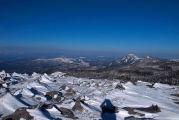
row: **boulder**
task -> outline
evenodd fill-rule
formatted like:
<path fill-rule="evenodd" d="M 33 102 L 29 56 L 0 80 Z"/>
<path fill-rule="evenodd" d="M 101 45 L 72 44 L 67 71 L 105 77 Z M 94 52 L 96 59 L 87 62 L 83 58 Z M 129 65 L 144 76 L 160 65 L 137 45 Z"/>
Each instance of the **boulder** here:
<path fill-rule="evenodd" d="M 125 89 L 121 83 L 118 83 L 115 88 L 115 89 L 124 90 L 125 90 Z"/>
<path fill-rule="evenodd" d="M 68 92 L 63 95 L 67 98 L 73 98 L 74 94 L 70 92 Z"/>
<path fill-rule="evenodd" d="M 53 105 L 51 104 L 47 104 L 43 103 L 40 105 L 40 109 L 43 111 L 46 109 L 52 109 L 53 107 Z"/>
<path fill-rule="evenodd" d="M 53 99 L 54 97 L 54 95 L 57 94 L 58 96 L 59 92 L 57 91 L 49 91 L 51 92 L 47 92 L 46 95 L 48 95 L 52 97 Z"/>
<path fill-rule="evenodd" d="M 51 92 L 47 92 L 45 96 L 46 96 L 47 100 L 51 100 L 52 99 L 57 102 L 60 102 L 61 98 L 61 97 L 58 91 L 49 91 Z"/>
<path fill-rule="evenodd" d="M 62 85 L 59 89 L 65 90 L 66 89 L 66 85 Z"/>
<path fill-rule="evenodd" d="M 13 113 L 10 115 L 3 117 L 2 116 L 2 120 L 21 120 L 19 119 L 23 118 L 27 120 L 32 120 L 35 118 L 29 114 L 26 110 L 26 108 L 20 108 L 18 109 Z"/>
<path fill-rule="evenodd" d="M 154 113 L 161 112 L 160 108 L 156 105 L 153 105 L 147 108 L 134 108 L 141 111 L 149 112 L 150 113 Z"/>
<path fill-rule="evenodd" d="M 63 107 L 60 107 L 59 110 L 62 114 L 63 115 L 68 118 L 76 119 L 76 118 L 71 110 Z"/>
<path fill-rule="evenodd" d="M 146 115 L 138 112 L 133 111 L 136 110 L 134 108 L 126 107 L 124 108 L 122 109 L 124 109 L 129 112 L 127 113 L 131 115 L 131 114 L 135 115 L 144 116 Z"/>
<path fill-rule="evenodd" d="M 83 107 L 82 107 L 80 102 L 81 98 L 79 98 L 81 97 L 77 98 L 75 104 L 72 108 L 73 111 L 82 111 L 83 109 Z"/>
<path fill-rule="evenodd" d="M 37 100 L 41 100 L 41 97 L 36 97 Z"/>

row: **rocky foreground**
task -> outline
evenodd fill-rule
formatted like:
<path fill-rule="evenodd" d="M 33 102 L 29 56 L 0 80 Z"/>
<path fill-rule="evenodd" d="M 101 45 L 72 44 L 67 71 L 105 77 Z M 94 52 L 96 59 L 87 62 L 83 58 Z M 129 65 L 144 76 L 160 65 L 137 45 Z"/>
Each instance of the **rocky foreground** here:
<path fill-rule="evenodd" d="M 2 71 L 0 74 L 0 118 L 3 120 L 32 120 L 49 120 L 47 119 L 56 120 L 68 120 L 72 119 L 89 120 L 148 120 L 152 119 L 163 120 L 177 120 L 179 113 L 179 87 L 174 85 L 169 85 L 158 83 L 153 84 L 146 82 L 138 81 L 134 83 L 130 82 L 124 82 L 120 80 L 115 79 L 111 80 L 103 79 L 95 79 L 77 78 L 69 76 L 64 76 L 65 73 L 57 72 L 50 74 L 51 75 L 34 73 L 32 75 L 15 73 L 9 74 Z"/>

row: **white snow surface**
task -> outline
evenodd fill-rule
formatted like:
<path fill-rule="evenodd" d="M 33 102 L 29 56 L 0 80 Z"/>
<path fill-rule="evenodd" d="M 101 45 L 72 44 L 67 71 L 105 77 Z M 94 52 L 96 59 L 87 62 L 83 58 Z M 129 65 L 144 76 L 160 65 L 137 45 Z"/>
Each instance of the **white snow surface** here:
<path fill-rule="evenodd" d="M 175 101 L 179 101 L 179 98 L 170 94 L 178 94 L 179 90 L 179 86 L 168 85 L 157 83 L 153 86 L 156 88 L 151 88 L 147 87 L 150 83 L 138 81 L 136 86 L 129 82 L 122 84 L 126 89 L 122 91 L 118 89 L 115 89 L 116 85 L 121 81 L 119 80 L 108 80 L 98 79 L 76 78 L 71 76 L 65 77 L 63 72 L 55 72 L 50 75 L 34 73 L 30 76 L 26 74 L 13 73 L 12 76 L 20 77 L 23 80 L 15 84 L 4 86 L 10 90 L 10 92 L 5 92 L 2 87 L 0 90 L 0 115 L 2 114 L 1 118 L 8 115 L 13 113 L 17 109 L 21 107 L 27 107 L 30 105 L 34 105 L 39 104 L 43 102 L 48 103 L 53 102 L 47 100 L 45 96 L 47 92 L 54 91 L 59 91 L 62 95 L 66 93 L 69 88 L 72 88 L 76 93 L 73 98 L 69 98 L 61 97 L 62 101 L 61 104 L 56 104 L 57 108 L 63 107 L 71 110 L 75 103 L 73 100 L 80 96 L 81 98 L 86 100 L 85 103 L 89 104 L 87 105 L 81 104 L 83 108 L 84 108 L 82 112 L 72 111 L 76 117 L 80 120 L 98 120 L 103 119 L 101 115 L 101 109 L 100 105 L 107 99 L 115 106 L 119 107 L 119 112 L 115 114 L 105 114 L 106 119 L 110 119 L 111 116 L 115 117 L 118 120 L 126 120 L 124 119 L 130 116 L 133 116 L 137 118 L 152 118 L 156 120 L 179 120 L 179 105 L 174 103 Z M 34 120 L 45 120 L 54 119 L 71 120 L 71 118 L 67 118 L 66 116 L 62 115 L 60 111 L 54 107 L 51 109 L 46 109 L 46 112 L 41 111 L 38 107 L 34 109 L 27 109 L 27 110 L 31 116 L 34 116 Z M 135 111 L 146 114 L 142 117 L 137 115 L 131 115 L 125 110 L 121 108 L 126 107 L 148 107 L 152 105 L 156 105 L 160 108 L 161 112 L 155 113 L 151 113 L 135 110 Z M 65 90 L 58 89 L 63 85 L 67 86 Z M 57 98 L 58 94 L 54 94 L 54 98 Z M 0 72 L 0 75 L 5 74 L 4 72 Z M 42 99 L 35 99 L 39 97 Z M 36 80 L 40 77 L 39 81 Z"/>
<path fill-rule="evenodd" d="M 128 54 L 127 56 L 122 59 L 122 60 L 126 62 L 130 61 L 134 61 L 140 59 L 138 57 L 133 54 Z"/>

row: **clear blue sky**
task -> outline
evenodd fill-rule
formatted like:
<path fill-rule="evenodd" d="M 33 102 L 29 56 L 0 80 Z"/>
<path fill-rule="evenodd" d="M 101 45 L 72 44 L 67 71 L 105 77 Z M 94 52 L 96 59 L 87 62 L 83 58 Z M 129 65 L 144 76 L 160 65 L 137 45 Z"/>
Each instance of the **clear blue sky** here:
<path fill-rule="evenodd" d="M 22 47 L 27 48 L 34 47 L 33 52 L 39 48 L 49 48 L 73 50 L 84 51 L 103 51 L 125 53 L 134 53 L 138 54 L 143 53 L 150 54 L 171 54 L 175 57 L 179 57 L 179 0 L 0 0 L 0 47 L 4 47 L 10 50 L 8 47 L 15 48 Z"/>

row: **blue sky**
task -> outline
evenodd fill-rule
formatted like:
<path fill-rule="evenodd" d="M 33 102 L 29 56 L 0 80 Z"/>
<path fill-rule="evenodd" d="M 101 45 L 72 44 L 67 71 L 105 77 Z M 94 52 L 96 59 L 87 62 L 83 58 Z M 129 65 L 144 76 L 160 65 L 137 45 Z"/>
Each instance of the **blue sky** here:
<path fill-rule="evenodd" d="M 45 50 L 47 48 L 51 49 L 53 54 L 53 49 L 59 49 L 79 51 L 103 51 L 113 52 L 117 54 L 124 53 L 132 53 L 142 55 L 171 55 L 175 58 L 179 58 L 179 0 L 51 0 L 17 0 L 0 0 L 0 47 L 6 48 L 12 52 L 20 47 L 22 48 L 33 48 L 32 51 L 24 49 L 24 52 L 38 52 L 41 49 Z M 20 51 L 23 51 L 21 48 Z M 8 49 L 13 48 L 15 49 Z"/>

